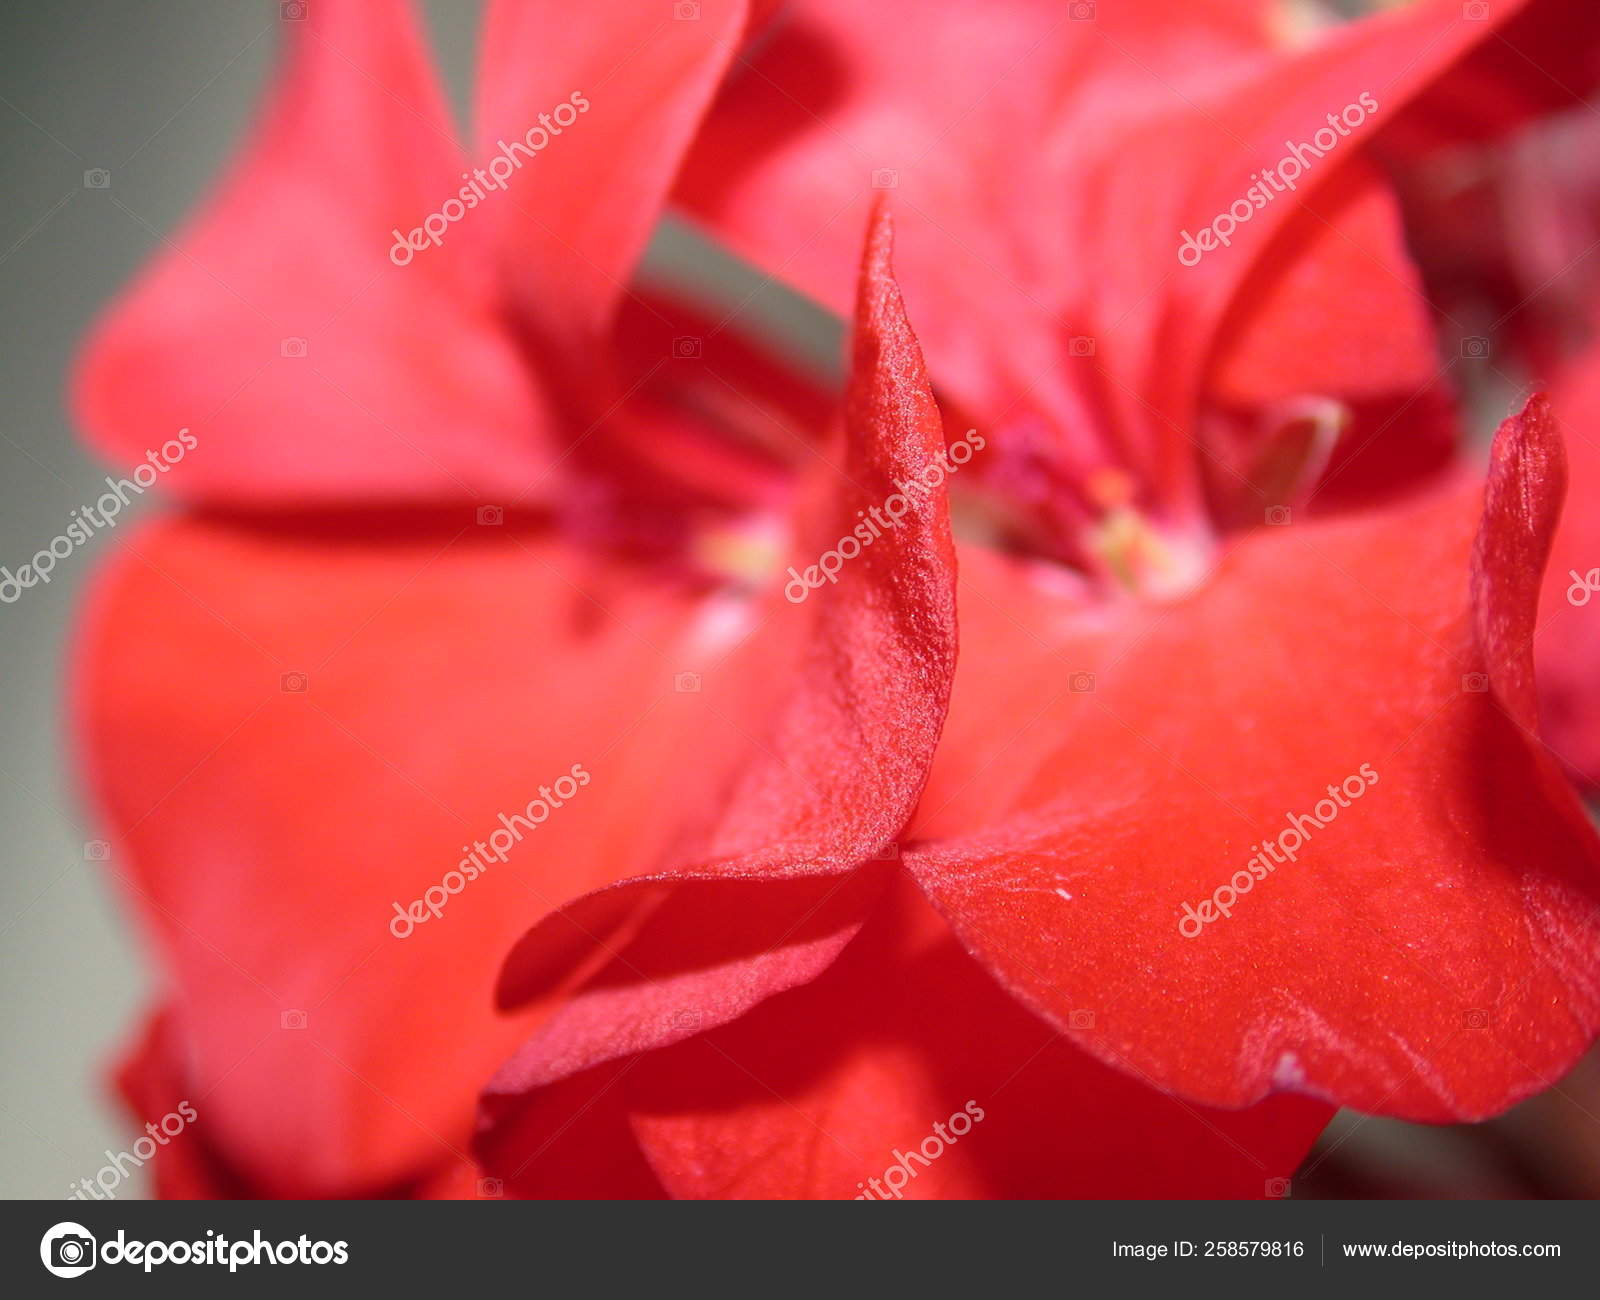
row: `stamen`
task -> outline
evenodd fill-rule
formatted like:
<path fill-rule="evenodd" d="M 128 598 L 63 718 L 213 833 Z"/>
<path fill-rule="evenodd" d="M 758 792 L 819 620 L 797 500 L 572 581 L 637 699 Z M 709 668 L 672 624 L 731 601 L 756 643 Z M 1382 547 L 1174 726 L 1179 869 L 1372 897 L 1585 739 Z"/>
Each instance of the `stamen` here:
<path fill-rule="evenodd" d="M 783 530 L 772 517 L 760 517 L 697 532 L 694 542 L 695 559 L 709 572 L 732 583 L 753 588 L 766 582 L 779 568 L 784 544 Z"/>
<path fill-rule="evenodd" d="M 1102 470 L 1089 477 L 1085 495 L 1103 507 L 1103 514 L 1084 531 L 1085 550 L 1109 577 L 1128 593 L 1154 600 L 1175 599 L 1189 592 L 1202 581 L 1211 566 L 1212 546 L 1208 535 L 1180 533 L 1154 520 L 1133 502 L 1133 480 L 1118 470 Z"/>

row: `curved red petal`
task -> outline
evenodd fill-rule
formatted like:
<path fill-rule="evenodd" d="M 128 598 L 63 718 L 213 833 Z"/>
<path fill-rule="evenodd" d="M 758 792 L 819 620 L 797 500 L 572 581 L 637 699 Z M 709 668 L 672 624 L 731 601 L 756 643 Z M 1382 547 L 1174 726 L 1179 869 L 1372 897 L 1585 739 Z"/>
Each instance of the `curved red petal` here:
<path fill-rule="evenodd" d="M 723 602 L 557 542 L 525 523 L 480 526 L 467 518 L 296 522 L 291 526 L 181 517 L 135 532 L 100 579 L 80 639 L 74 690 L 83 767 L 114 849 L 108 864 L 153 943 L 183 1042 L 187 1076 L 206 1099 L 206 1136 L 239 1176 L 270 1195 L 335 1195 L 411 1183 L 464 1158 L 478 1088 L 530 1027 L 493 1011 L 494 974 L 526 920 L 659 854 L 675 823 L 678 799 L 659 774 L 679 760 L 715 775 L 725 735 L 705 725 L 702 698 L 673 689 L 676 675 L 725 646 Z"/>
<path fill-rule="evenodd" d="M 598 335 L 609 321 L 662 209 L 682 157 L 745 32 L 749 14 L 745 0 L 704 0 L 692 6 L 692 19 L 652 0 L 595 0 L 578 7 L 550 0 L 494 0 L 487 12 L 480 62 L 476 135 L 484 166 L 502 156 L 519 170 L 485 203 L 506 272 L 517 287 L 518 307 L 555 343 L 579 344 Z"/>
<path fill-rule="evenodd" d="M 251 1193 L 214 1156 L 201 1125 L 204 1121 L 192 1099 L 196 1094 L 184 1076 L 182 1036 L 171 1010 L 160 1010 L 147 1017 L 123 1055 L 116 1070 L 116 1087 L 136 1124 L 159 1123 L 165 1116 L 176 1115 L 186 1120 L 191 1113 L 195 1119 L 173 1139 L 164 1140 L 151 1159 L 154 1193 L 161 1199 L 191 1200 L 247 1198 Z"/>
<path fill-rule="evenodd" d="M 1572 774 L 1590 788 L 1600 784 L 1600 605 L 1594 598 L 1600 587 L 1600 426 L 1600 349 L 1597 345 L 1575 360 L 1551 395 L 1552 413 L 1564 432 L 1570 463 L 1571 485 L 1545 577 L 1534 644 L 1545 735 Z"/>
<path fill-rule="evenodd" d="M 1278 1098 L 1238 1113 L 1193 1106 L 1155 1090 L 1131 1073 L 1105 1066 L 1017 1004 L 967 954 L 903 879 L 840 959 L 815 980 L 771 999 L 742 1019 L 662 1050 L 582 1074 L 534 1096 L 521 1129 L 488 1150 L 490 1168 L 556 1181 L 555 1148 L 564 1122 L 605 1106 L 616 1143 L 629 1127 L 667 1193 L 681 1198 L 888 1199 L 1265 1196 L 1294 1169 L 1333 1111 L 1306 1099 Z"/>
<path fill-rule="evenodd" d="M 1293 215 L 1245 277 L 1218 330 L 1203 383 L 1201 426 L 1206 453 L 1202 461 L 1220 517 L 1238 524 L 1259 525 L 1273 506 L 1338 507 L 1407 492 L 1448 466 L 1455 454 L 1459 425 L 1447 384 L 1449 368 L 1441 365 L 1428 297 L 1406 249 L 1399 205 L 1378 170 L 1358 154 L 1344 164 L 1307 205 Z M 1325 424 L 1325 466 L 1308 466 L 1277 492 L 1262 492 L 1260 463 L 1281 431 L 1310 420 Z M 1386 322 L 1382 331 L 1369 328 L 1374 319 Z"/>
<path fill-rule="evenodd" d="M 173 1010 L 166 1007 L 149 1016 L 117 1069 L 117 1084 L 131 1115 L 141 1126 L 154 1124 L 163 1135 L 149 1164 L 156 1197 L 169 1200 L 259 1200 L 272 1192 L 254 1183 L 227 1162 L 227 1153 L 212 1144 L 207 1133 L 208 1095 L 195 1087 L 186 1072 L 188 1038 Z M 349 1193 L 371 1199 L 460 1199 L 488 1194 L 476 1164 L 457 1157 L 432 1168 L 420 1178 L 398 1184 L 351 1189 Z M 189 1120 L 179 1133 L 171 1135 L 171 1117 Z M 131 1151 L 138 1157 L 137 1140 Z"/>
<path fill-rule="evenodd" d="M 515 1005 L 544 992 L 551 972 L 565 971 L 601 937 L 611 964 L 521 1050 L 489 1089 L 488 1113 L 494 1123 L 511 1123 L 523 1094 L 553 1079 L 735 1017 L 775 991 L 814 978 L 854 934 L 881 883 L 881 874 L 857 869 L 897 837 L 923 787 L 942 723 L 955 657 L 954 557 L 944 496 L 943 431 L 890 270 L 890 221 L 881 211 L 870 236 L 862 277 L 844 466 L 820 471 L 785 601 L 774 600 L 762 630 L 731 664 L 748 758 L 736 780 L 720 789 L 701 835 L 674 846 L 670 868 L 628 880 L 554 913 L 533 930 L 508 960 L 501 996 Z M 859 522 L 896 496 L 904 506 L 890 527 Z M 830 553 L 841 561 L 825 573 L 816 567 Z"/>
<path fill-rule="evenodd" d="M 874 184 L 892 186 L 905 211 L 901 276 L 937 382 L 1024 458 L 1037 452 L 1036 426 L 1048 427 L 1056 457 L 1078 477 L 1108 460 L 1145 469 L 1151 491 L 1177 511 L 1190 506 L 1195 454 L 1189 433 L 1223 321 L 1276 236 L 1311 206 L 1334 238 L 1298 241 L 1313 264 L 1304 273 L 1321 291 L 1319 318 L 1351 322 L 1341 308 L 1352 244 L 1376 252 L 1356 262 L 1364 292 L 1405 325 L 1407 346 L 1392 353 L 1406 395 L 1428 388 L 1437 373 L 1426 354 L 1427 322 L 1390 213 L 1379 223 L 1320 191 L 1405 104 L 1519 8 L 1497 5 L 1489 22 L 1464 22 L 1453 4 L 1426 5 L 1342 29 L 1314 47 L 1289 53 L 1272 48 L 1263 7 L 1229 5 L 1221 14 L 1158 2 L 1101 7 L 1092 21 L 1073 21 L 1055 5 L 1014 4 L 930 21 L 922 9 L 805 3 L 723 96 L 679 189 L 692 208 L 748 255 L 827 301 L 837 301 L 844 233 Z M 1310 356 L 1316 396 L 1355 394 L 1370 377 L 1355 372 L 1346 328 L 1337 347 Z M 1295 185 L 1250 197 L 1259 173 L 1304 141 L 1319 157 L 1318 130 L 1335 139 Z M 1179 265 L 1186 232 L 1199 232 L 1242 201 L 1249 212 L 1225 246 Z M 1356 129 L 1327 125 L 1347 105 L 1362 118 Z M 1295 322 L 1299 298 L 1279 306 Z"/>
<path fill-rule="evenodd" d="M 371 6 L 348 0 L 327 0 L 285 27 L 290 46 L 264 118 L 228 180 L 101 322 L 79 367 L 75 404 L 96 448 L 122 464 L 143 464 L 148 450 L 187 427 L 200 445 L 163 484 L 183 497 L 237 505 L 487 498 L 500 501 L 523 494 L 547 467 L 544 399 L 506 322 L 477 212 L 443 228 L 439 243 L 408 250 L 397 240 L 456 197 L 464 165 L 409 2 Z"/>
<path fill-rule="evenodd" d="M 1587 100 L 1600 81 L 1600 11 L 1558 0 L 1537 0 L 1512 7 L 1510 14 L 1502 14 L 1497 3 L 1486 11 L 1496 19 L 1505 18 L 1493 40 L 1484 43 L 1420 98 L 1397 127 L 1389 143 L 1401 151 L 1416 153 L 1503 137 L 1537 117 L 1587 109 Z"/>
<path fill-rule="evenodd" d="M 1239 543 L 1199 592 L 1172 607 L 1108 613 L 1076 609 L 1021 573 L 967 563 L 962 616 L 964 655 L 940 758 L 909 836 L 932 842 L 907 851 L 908 865 L 971 951 L 1013 992 L 1102 1060 L 1130 1062 L 1155 1084 L 1207 1104 L 1240 1105 L 1285 1088 L 1384 1113 L 1435 1121 L 1483 1117 L 1552 1082 L 1579 1056 L 1600 1023 L 1600 845 L 1549 755 L 1531 732 L 1531 633 L 1538 578 L 1562 486 L 1560 443 L 1542 401 L 1501 430 L 1485 506 L 1473 484 L 1378 514 L 1264 530 Z M 1095 1034 L 1077 1033 L 1071 1012 L 1093 1010 Z"/>

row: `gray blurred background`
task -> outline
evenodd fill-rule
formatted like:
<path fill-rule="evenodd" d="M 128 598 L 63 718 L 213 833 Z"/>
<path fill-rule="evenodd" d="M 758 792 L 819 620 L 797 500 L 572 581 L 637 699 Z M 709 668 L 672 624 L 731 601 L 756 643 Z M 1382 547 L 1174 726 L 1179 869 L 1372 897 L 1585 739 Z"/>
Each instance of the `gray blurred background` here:
<path fill-rule="evenodd" d="M 0 6 L 0 419 L 0 566 L 17 567 L 64 527 L 72 509 L 94 499 L 106 471 L 80 450 L 65 407 L 65 380 L 80 339 L 96 315 L 190 210 L 236 142 L 271 64 L 280 26 L 275 0 L 55 0 Z M 61 723 L 66 657 L 83 582 L 117 542 L 114 530 L 73 552 L 49 583 L 0 608 L 0 828 L 0 1010 L 5 1046 L 0 1072 L 0 1118 L 8 1157 L 0 1163 L 0 1198 L 63 1198 L 138 1134 L 110 1102 L 105 1067 L 148 992 L 142 958 L 85 843 L 95 839 L 71 776 L 69 742 Z M 1293 1195 L 1600 1195 L 1600 1058 L 1593 1055 L 1558 1091 L 1491 1126 L 1430 1130 L 1343 1113 L 1296 1179 Z M 839 331 L 825 316 L 676 228 L 655 242 L 650 259 L 660 271 L 709 278 L 743 309 L 744 322 L 776 333 L 824 368 L 838 355 Z M 432 0 L 424 7 L 462 121 L 480 0 Z M 109 187 L 86 187 L 86 171 L 109 170 Z M 138 1195 L 143 1185 L 132 1179 L 117 1195 Z"/>

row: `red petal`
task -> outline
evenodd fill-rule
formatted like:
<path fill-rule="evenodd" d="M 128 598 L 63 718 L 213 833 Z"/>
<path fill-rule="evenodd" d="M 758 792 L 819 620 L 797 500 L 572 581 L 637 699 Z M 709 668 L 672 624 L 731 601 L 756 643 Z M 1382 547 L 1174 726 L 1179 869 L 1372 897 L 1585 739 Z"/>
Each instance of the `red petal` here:
<path fill-rule="evenodd" d="M 579 7 L 550 0 L 493 0 L 485 23 L 477 110 L 479 153 L 485 161 L 502 153 L 502 142 L 522 142 L 521 171 L 485 204 L 522 307 L 556 342 L 575 343 L 598 334 L 608 321 L 660 212 L 685 150 L 741 39 L 748 14 L 744 0 L 701 0 L 689 21 L 654 0 L 591 0 Z M 556 119 L 540 120 L 570 101 L 573 121 L 564 129 Z"/>
<path fill-rule="evenodd" d="M 1362 212 L 1341 202 L 1349 191 L 1333 182 L 1383 125 L 1514 10 L 1497 5 L 1489 22 L 1463 22 L 1454 6 L 1421 6 L 1336 29 L 1319 45 L 1245 69 L 1196 104 L 1181 103 L 1156 112 L 1090 155 L 1077 187 L 1071 227 L 1078 247 L 1095 250 L 1092 258 L 1079 260 L 1069 317 L 1086 321 L 1080 332 L 1094 335 L 1105 372 L 1109 416 L 1136 459 L 1160 485 L 1181 484 L 1195 453 L 1187 430 L 1197 403 L 1205 399 L 1205 370 L 1226 314 L 1250 285 L 1247 276 L 1301 212 L 1340 227 L 1337 237 L 1374 246 L 1379 256 L 1361 259 L 1356 280 L 1399 328 L 1406 363 L 1392 383 L 1417 392 L 1431 386 L 1436 372 L 1421 347 L 1427 328 L 1413 275 L 1394 271 L 1408 266 L 1392 211 L 1377 230 L 1363 229 Z M 1294 192 L 1256 199 L 1251 193 L 1259 167 L 1281 168 L 1293 145 L 1312 145 Z M 1367 318 L 1353 319 L 1345 308 L 1351 283 L 1320 276 L 1325 297 L 1315 310 L 1350 333 L 1367 331 Z M 1236 222 L 1228 244 L 1182 262 L 1176 244 L 1225 215 Z M 1315 366 L 1324 390 L 1359 391 L 1360 381 L 1336 366 L 1339 360 L 1360 364 L 1346 342 Z M 1353 105 L 1361 109 L 1360 124 L 1335 130 L 1328 122 Z M 1327 246 L 1314 242 L 1308 251 L 1322 263 L 1328 259 Z M 1252 211 L 1241 223 L 1229 211 L 1242 202 Z"/>
<path fill-rule="evenodd" d="M 1504 13 L 1501 4 L 1490 4 L 1489 13 L 1496 19 L 1505 18 L 1494 38 L 1475 50 L 1415 104 L 1387 142 L 1407 151 L 1430 150 L 1503 136 L 1536 117 L 1586 109 L 1586 99 L 1600 82 L 1600 11 L 1559 0 L 1533 0 Z M 1441 8 L 1450 8 L 1449 0 L 1441 0 Z"/>
<path fill-rule="evenodd" d="M 486 1171 L 503 1181 L 508 1194 L 527 1199 L 590 1200 L 656 1200 L 667 1195 L 643 1155 L 627 1120 L 625 1089 L 615 1086 L 633 1063 L 627 1061 L 605 1065 L 538 1092 L 535 1105 L 521 1105 L 507 1111 L 504 1122 L 480 1137 L 479 1150 L 494 1154 L 485 1164 Z"/>
<path fill-rule="evenodd" d="M 508 961 L 501 994 L 515 1004 L 543 992 L 549 972 L 566 970 L 598 937 L 615 962 L 523 1048 L 490 1089 L 490 1115 L 511 1124 L 524 1093 L 561 1075 L 684 1036 L 741 1013 L 772 993 L 816 976 L 855 932 L 882 878 L 853 869 L 894 840 L 916 803 L 936 746 L 955 660 L 954 562 L 942 482 L 928 491 L 907 490 L 903 516 L 837 569 L 837 582 L 807 591 L 798 578 L 788 584 L 804 603 L 775 602 L 763 630 L 732 666 L 749 757 L 738 782 L 717 792 L 704 834 L 675 848 L 669 869 L 631 880 L 566 907 L 537 926 Z M 935 463 L 944 446 L 939 418 L 889 269 L 890 227 L 880 212 L 870 238 L 863 271 L 843 471 L 829 467 L 816 483 L 819 508 L 808 519 L 794 568 L 801 574 L 860 526 L 857 521 Z"/>
<path fill-rule="evenodd" d="M 678 195 L 742 253 L 843 312 L 855 229 L 875 186 L 892 185 L 903 218 L 899 259 L 909 304 L 938 382 L 966 406 L 993 419 L 1020 404 L 1060 416 L 1078 414 L 1084 395 L 1064 392 L 1058 372 L 1067 334 L 1093 334 L 1092 322 L 1060 320 L 1072 297 L 1071 267 L 1085 260 L 1062 195 L 1080 183 L 1050 161 L 1075 114 L 1126 113 L 1129 102 L 1161 78 L 1189 90 L 1264 46 L 1265 7 L 1250 1 L 1213 7 L 1200 19 L 1188 5 L 1104 6 L 1093 23 L 1072 22 L 1060 5 L 1024 0 L 984 6 L 808 2 L 791 5 L 773 38 L 730 81 L 687 164 Z"/>
<path fill-rule="evenodd" d="M 339 1195 L 411 1183 L 463 1158 L 477 1091 L 528 1023 L 496 1016 L 492 1010 L 493 979 L 528 918 L 656 856 L 678 815 L 677 797 L 658 774 L 681 761 L 719 781 L 723 732 L 707 725 L 701 696 L 674 691 L 674 675 L 726 647 L 722 604 L 553 542 L 514 520 L 495 528 L 409 516 L 392 527 L 301 520 L 293 531 L 186 518 L 146 528 L 132 537 L 100 581 L 78 649 L 78 727 L 90 786 L 115 846 L 110 863 L 154 942 L 184 1044 L 185 1074 L 205 1098 L 206 1136 L 240 1178 L 272 1195 Z M 393 934 L 402 909 L 458 870 L 473 840 L 516 839 L 501 815 L 525 817 L 541 790 L 579 764 L 591 782 L 446 900 L 440 915 Z M 283 1028 L 285 1013 L 305 1013 L 305 1029 Z"/>
<path fill-rule="evenodd" d="M 186 1076 L 187 1038 L 172 1010 L 163 1010 L 149 1017 L 118 1071 L 118 1086 L 137 1124 L 160 1123 L 169 1116 L 194 1117 L 189 1125 L 159 1148 L 151 1162 L 156 1196 L 162 1199 L 247 1200 L 269 1197 L 270 1191 L 252 1183 L 227 1164 L 225 1156 L 207 1137 L 208 1100 Z M 469 1160 L 457 1159 L 431 1169 L 425 1177 L 395 1186 L 360 1188 L 365 1197 L 388 1199 L 457 1199 L 497 1194 L 485 1188 L 479 1168 Z"/>
<path fill-rule="evenodd" d="M 811 983 L 773 998 L 742 1019 L 668 1048 L 581 1075 L 534 1097 L 522 1128 L 491 1152 L 493 1170 L 521 1168 L 524 1185 L 539 1189 L 561 1177 L 556 1144 L 564 1124 L 605 1108 L 615 1129 L 628 1122 L 660 1180 L 674 1197 L 890 1199 L 1112 1196 L 1265 1196 L 1272 1180 L 1289 1175 L 1332 1112 L 1320 1103 L 1281 1097 L 1240 1113 L 1189 1106 L 1097 1061 L 1013 1001 L 968 957 L 914 891 L 902 884 L 837 963 Z"/>
<path fill-rule="evenodd" d="M 121 1095 L 137 1125 L 154 1122 L 159 1126 L 162 1117 L 174 1114 L 186 1119 L 189 1112 L 179 1108 L 187 1106 L 197 1118 L 173 1140 L 167 1140 L 155 1154 L 151 1163 L 155 1193 L 162 1199 L 233 1199 L 249 1197 L 249 1189 L 238 1182 L 214 1157 L 193 1098 L 197 1095 L 185 1079 L 181 1065 L 183 1055 L 181 1034 L 170 1011 L 161 1011 L 147 1018 L 118 1068 L 116 1082 Z"/>
<path fill-rule="evenodd" d="M 628 537 L 656 550 L 706 545 L 707 526 L 740 529 L 764 512 L 772 516 L 792 505 L 796 463 L 809 459 L 837 412 L 838 396 L 774 348 L 726 327 L 726 321 L 677 292 L 639 291 L 621 306 L 614 343 L 619 392 L 630 394 L 574 446 L 569 462 L 583 467 L 586 495 L 569 497 L 563 520 L 589 537 Z"/>
<path fill-rule="evenodd" d="M 504 323 L 483 241 L 488 230 L 472 211 L 403 267 L 389 261 L 394 227 L 407 232 L 458 194 L 463 164 L 409 4 L 364 5 L 350 0 L 325 0 L 285 29 L 292 44 L 270 105 L 250 145 L 219 192 L 99 326 L 77 380 L 78 411 L 98 449 L 123 464 L 143 464 L 146 453 L 187 426 L 201 444 L 162 482 L 180 496 L 238 503 L 513 497 L 523 492 L 547 463 L 539 442 L 545 417 L 527 366 Z"/>
<path fill-rule="evenodd" d="M 1280 230 L 1310 202 L 1337 238 L 1380 251 L 1356 264 L 1363 292 L 1404 328 L 1407 345 L 1392 354 L 1407 394 L 1428 387 L 1435 369 L 1417 346 L 1427 330 L 1406 265 L 1393 219 L 1374 231 L 1318 194 L 1368 137 L 1475 42 L 1487 41 L 1517 5 L 1496 5 L 1490 22 L 1463 22 L 1455 5 L 1428 5 L 1342 29 L 1314 48 L 1290 55 L 1269 50 L 1260 6 L 1103 5 L 1092 22 L 1071 22 L 1057 5 L 1014 4 L 975 11 L 806 3 L 719 104 L 680 187 L 685 200 L 750 257 L 835 302 L 851 215 L 867 197 L 874 169 L 888 169 L 905 210 L 901 276 L 937 382 L 996 430 L 1002 453 L 1042 420 L 1075 476 L 1111 458 L 1146 470 L 1152 490 L 1180 497 L 1193 474 L 1192 422 L 1222 319 Z M 1375 94 L 1380 108 L 1302 179 L 1295 194 L 1278 196 L 1196 267 L 1177 263 L 1184 231 L 1196 232 L 1248 195 L 1256 171 L 1285 157 L 1286 142 L 1306 142 L 1365 91 Z M 1319 261 L 1306 275 L 1323 290 L 1315 315 L 1347 327 L 1348 263 L 1339 277 L 1319 273 L 1346 260 L 1315 239 L 1304 251 Z M 1367 380 L 1346 344 L 1313 357 L 1318 391 L 1357 391 Z"/>
<path fill-rule="evenodd" d="M 1600 846 L 1565 782 L 1531 733 L 1531 632 L 1536 586 L 1562 486 L 1560 444 L 1541 402 L 1502 429 L 1485 508 L 1472 485 L 1382 514 L 1263 530 L 1239 544 L 1194 597 L 1164 609 L 1078 611 L 1019 572 L 968 566 L 962 607 L 963 661 L 939 760 L 911 832 L 934 842 L 906 859 L 969 949 L 1011 990 L 1103 1061 L 1130 1064 L 1157 1085 L 1209 1104 L 1241 1105 L 1285 1087 L 1370 1110 L 1430 1121 L 1483 1117 L 1550 1083 L 1573 1062 L 1599 1025 Z M 1290 816 L 1307 816 L 1299 858 L 1256 874 L 1257 842 L 1280 836 Z M 1248 880 L 1228 914 L 1205 924 L 1185 916 L 1242 872 Z M 1325 790 L 1350 778 L 1362 787 L 1341 812 Z M 1071 1011 L 1093 1010 L 1095 1034 L 1075 1031 Z"/>
<path fill-rule="evenodd" d="M 1202 460 L 1224 518 L 1259 526 L 1271 506 L 1356 503 L 1415 489 L 1420 479 L 1447 466 L 1455 451 L 1458 424 L 1439 364 L 1435 328 L 1420 278 L 1407 253 L 1398 205 L 1380 173 L 1358 154 L 1318 191 L 1315 201 L 1293 215 L 1246 277 L 1222 324 L 1204 383 L 1207 456 Z M 1326 473 L 1283 493 L 1263 499 L 1255 490 L 1254 467 L 1278 430 L 1321 411 L 1337 424 Z M 1384 330 L 1369 328 L 1373 320 L 1384 320 Z"/>
<path fill-rule="evenodd" d="M 1316 210 L 1298 211 L 1256 266 L 1230 313 L 1210 379 L 1213 401 L 1244 406 L 1263 406 L 1307 393 L 1368 400 L 1413 386 L 1418 375 L 1431 375 L 1436 368 L 1434 337 L 1419 278 L 1404 249 L 1399 207 L 1375 169 L 1358 155 L 1322 190 Z M 1384 331 L 1354 327 L 1376 319 L 1384 320 Z M 1405 310 L 1397 320 L 1383 315 L 1397 305 Z"/>
<path fill-rule="evenodd" d="M 1577 360 L 1552 395 L 1552 409 L 1565 434 L 1571 467 L 1571 486 L 1542 590 L 1535 647 L 1545 731 L 1552 746 L 1573 774 L 1589 786 L 1600 785 L 1600 603 L 1590 577 L 1600 569 L 1600 418 L 1600 347 L 1593 347 Z"/>

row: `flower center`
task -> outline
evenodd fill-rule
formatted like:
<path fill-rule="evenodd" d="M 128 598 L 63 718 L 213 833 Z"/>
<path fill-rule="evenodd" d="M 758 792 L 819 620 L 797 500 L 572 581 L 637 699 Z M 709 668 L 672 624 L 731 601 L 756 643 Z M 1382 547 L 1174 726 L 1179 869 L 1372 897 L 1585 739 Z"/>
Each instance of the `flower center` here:
<path fill-rule="evenodd" d="M 1133 503 L 1134 483 L 1124 471 L 1107 467 L 1090 474 L 1085 493 L 1100 513 L 1085 529 L 1085 548 L 1116 584 L 1131 594 L 1154 599 L 1174 599 L 1195 588 L 1209 569 L 1210 546 L 1200 537 L 1184 537 L 1162 530 Z"/>
<path fill-rule="evenodd" d="M 779 571 L 786 540 L 781 522 L 774 515 L 764 514 L 735 521 L 697 532 L 693 544 L 695 558 L 703 569 L 721 580 L 734 586 L 753 590 L 760 587 Z"/>

